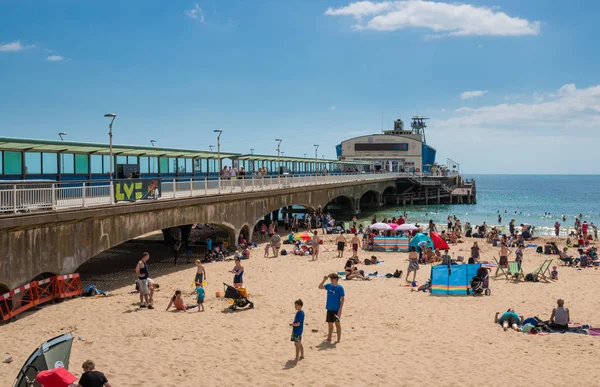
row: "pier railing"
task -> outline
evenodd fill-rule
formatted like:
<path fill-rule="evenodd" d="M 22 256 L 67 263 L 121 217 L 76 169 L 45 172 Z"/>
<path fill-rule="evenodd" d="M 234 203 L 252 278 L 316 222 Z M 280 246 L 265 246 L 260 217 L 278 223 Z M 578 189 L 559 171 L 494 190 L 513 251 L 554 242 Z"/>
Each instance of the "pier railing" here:
<path fill-rule="evenodd" d="M 265 177 L 249 176 L 233 178 L 204 179 L 160 179 L 133 179 L 77 181 L 41 181 L 21 182 L 13 184 L 0 184 L 0 213 L 25 213 L 35 211 L 42 211 L 83 208 L 105 205 L 126 205 L 139 200 L 135 193 L 135 183 L 145 180 L 156 180 L 156 186 L 151 194 L 140 192 L 140 198 L 147 200 L 160 200 L 206 196 L 281 189 L 306 186 L 327 185 L 349 182 L 358 182 L 384 180 L 399 177 L 398 173 L 385 173 L 348 173 L 332 175 L 286 175 Z M 115 186 L 127 186 L 117 190 L 117 194 L 134 200 L 121 202 L 115 199 Z"/>

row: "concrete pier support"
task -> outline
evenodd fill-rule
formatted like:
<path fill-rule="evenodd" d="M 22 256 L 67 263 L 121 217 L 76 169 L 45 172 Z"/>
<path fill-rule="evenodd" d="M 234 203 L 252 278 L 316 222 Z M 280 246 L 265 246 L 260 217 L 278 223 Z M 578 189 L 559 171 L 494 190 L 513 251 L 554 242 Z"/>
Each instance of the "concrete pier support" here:
<path fill-rule="evenodd" d="M 441 199 L 440 190 L 438 187 L 437 192 L 437 204 L 441 204 Z"/>
<path fill-rule="evenodd" d="M 425 204 L 428 205 L 429 203 L 428 189 L 429 188 L 425 187 Z"/>

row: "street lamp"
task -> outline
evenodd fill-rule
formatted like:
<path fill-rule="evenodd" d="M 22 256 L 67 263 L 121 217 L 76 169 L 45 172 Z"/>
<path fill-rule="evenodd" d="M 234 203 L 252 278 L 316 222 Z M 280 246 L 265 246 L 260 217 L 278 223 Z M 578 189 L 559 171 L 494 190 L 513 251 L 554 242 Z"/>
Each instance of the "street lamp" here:
<path fill-rule="evenodd" d="M 157 140 L 152 139 L 150 140 L 152 147 L 156 146 L 154 145 L 157 141 Z"/>
<path fill-rule="evenodd" d="M 250 150 L 251 154 L 252 156 L 255 149 L 251 148 Z"/>
<path fill-rule="evenodd" d="M 213 145 L 209 145 L 210 150 L 212 153 L 214 146 Z"/>
<path fill-rule="evenodd" d="M 218 133 L 217 139 L 218 143 L 217 148 L 218 148 L 218 152 L 219 168 L 218 173 L 221 173 L 222 167 L 222 163 L 220 155 L 220 138 L 223 131 L 222 129 L 217 129 L 213 131 L 216 133 Z"/>
<path fill-rule="evenodd" d="M 106 118 L 112 118 L 109 125 L 109 147 L 110 161 L 109 165 L 110 165 L 109 169 L 110 187 L 109 186 L 110 194 L 110 198 L 111 204 L 114 203 L 113 186 L 113 162 L 112 139 L 112 125 L 117 115 L 114 113 L 108 113 L 103 116 Z"/>
<path fill-rule="evenodd" d="M 318 175 L 318 151 L 319 145 L 317 144 L 312 145 L 315 147 L 315 175 Z"/>
<path fill-rule="evenodd" d="M 279 143 L 277 144 L 278 162 L 278 175 L 282 174 L 281 173 L 280 155 L 280 145 L 282 141 L 282 139 L 276 139 L 274 140 Z"/>
<path fill-rule="evenodd" d="M 64 140 L 63 136 L 65 136 L 68 134 L 65 132 L 59 132 L 58 134 L 61 140 L 61 141 L 65 141 Z"/>

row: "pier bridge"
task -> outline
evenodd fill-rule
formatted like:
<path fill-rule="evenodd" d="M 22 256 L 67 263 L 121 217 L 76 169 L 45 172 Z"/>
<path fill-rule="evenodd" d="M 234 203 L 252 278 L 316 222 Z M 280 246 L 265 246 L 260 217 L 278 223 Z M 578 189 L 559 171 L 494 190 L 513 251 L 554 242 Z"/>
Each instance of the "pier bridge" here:
<path fill-rule="evenodd" d="M 70 182 L 68 187 L 59 187 L 55 184 L 32 188 L 31 183 L 21 186 L 14 184 L 0 190 L 0 207 L 4 212 L 0 217 L 0 293 L 25 283 L 37 277 L 71 273 L 91 258 L 104 251 L 132 239 L 155 231 L 199 223 L 215 224 L 228 231 L 230 245 L 235 244 L 240 233 L 244 233 L 251 241 L 254 226 L 261 220 L 282 208 L 298 205 L 317 212 L 333 202 L 346 204 L 348 210 L 359 213 L 361 203 L 382 206 L 384 194 L 395 192 L 399 175 L 394 173 L 312 176 L 284 176 L 280 178 L 258 179 L 253 178 L 242 181 L 165 181 L 161 183 L 161 199 L 111 203 L 108 185 L 97 186 Z M 59 190 L 69 190 L 69 195 Z"/>

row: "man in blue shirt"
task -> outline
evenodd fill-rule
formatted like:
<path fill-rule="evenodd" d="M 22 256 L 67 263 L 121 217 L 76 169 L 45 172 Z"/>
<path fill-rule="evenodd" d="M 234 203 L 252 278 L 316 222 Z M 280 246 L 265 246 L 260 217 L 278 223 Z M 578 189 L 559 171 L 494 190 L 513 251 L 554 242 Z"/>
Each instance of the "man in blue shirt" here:
<path fill-rule="evenodd" d="M 304 359 L 304 355 L 303 346 L 301 342 L 302 338 L 304 320 L 305 316 L 303 309 L 302 311 L 303 304 L 303 300 L 299 299 L 295 301 L 295 307 L 296 311 L 295 317 L 293 323 L 289 323 L 293 328 L 291 340 L 295 345 L 296 353 L 295 362 Z"/>
<path fill-rule="evenodd" d="M 341 318 L 345 295 L 343 287 L 338 284 L 339 276 L 335 273 L 325 276 L 319 285 L 319 289 L 323 289 L 327 290 L 326 311 L 327 309 L 326 321 L 328 324 L 328 332 L 327 341 L 331 343 L 333 330 L 333 325 L 335 322 L 337 337 L 337 342 L 341 342 L 341 325 L 340 320 Z M 325 285 L 325 283 L 328 279 L 332 282 Z"/>

